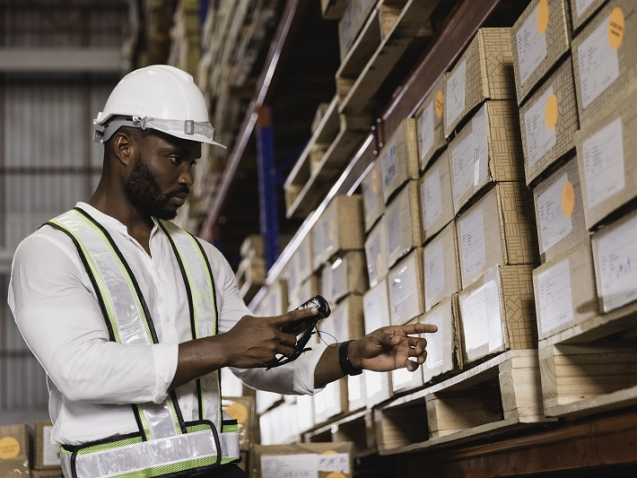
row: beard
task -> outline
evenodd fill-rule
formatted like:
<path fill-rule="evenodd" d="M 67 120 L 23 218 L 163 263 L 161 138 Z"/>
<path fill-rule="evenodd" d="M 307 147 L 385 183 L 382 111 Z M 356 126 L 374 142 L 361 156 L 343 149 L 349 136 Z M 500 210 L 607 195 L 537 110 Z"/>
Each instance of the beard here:
<path fill-rule="evenodd" d="M 154 176 L 141 156 L 137 160 L 126 183 L 124 185 L 124 189 L 129 199 L 132 203 L 142 214 L 155 217 L 164 220 L 170 220 L 175 218 L 177 213 L 177 208 L 169 204 L 170 199 L 178 194 L 183 193 L 188 194 L 189 190 L 186 186 L 164 193 Z"/>

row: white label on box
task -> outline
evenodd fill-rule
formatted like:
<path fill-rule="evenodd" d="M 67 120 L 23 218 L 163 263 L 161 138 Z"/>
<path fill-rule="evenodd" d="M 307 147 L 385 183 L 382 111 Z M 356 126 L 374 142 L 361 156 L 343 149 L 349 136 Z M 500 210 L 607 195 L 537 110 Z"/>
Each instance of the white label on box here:
<path fill-rule="evenodd" d="M 318 454 L 294 454 L 292 455 L 265 455 L 261 456 L 261 478 L 279 478 L 283 477 L 306 478 L 318 478 Z"/>
<path fill-rule="evenodd" d="M 425 109 L 417 121 L 418 142 L 419 150 L 419 158 L 422 164 L 427 153 L 430 151 L 434 144 L 434 101 L 431 101 L 429 105 Z"/>
<path fill-rule="evenodd" d="M 381 373 L 377 372 L 369 371 L 365 371 L 365 380 L 367 393 L 367 397 L 373 397 L 378 394 L 382 392 L 382 377 Z"/>
<path fill-rule="evenodd" d="M 425 229 L 430 228 L 435 221 L 442 215 L 442 205 L 440 179 L 439 169 L 436 169 L 425 179 L 421 185 L 421 200 L 423 205 L 422 212 Z"/>
<path fill-rule="evenodd" d="M 58 445 L 53 445 L 51 442 L 51 435 L 53 430 L 53 426 L 43 426 L 43 466 L 61 466 L 60 449 Z"/>
<path fill-rule="evenodd" d="M 347 280 L 347 259 L 339 258 L 335 262 L 331 267 L 330 275 L 331 277 L 331 296 L 336 297 L 340 295 L 348 293 Z"/>
<path fill-rule="evenodd" d="M 395 391 L 399 386 L 409 383 L 414 377 L 412 372 L 403 367 L 392 371 L 392 385 Z"/>
<path fill-rule="evenodd" d="M 472 358 L 470 352 L 487 345 L 489 352 L 493 351 L 504 344 L 504 336 L 500 305 L 499 286 L 496 268 L 484 278 L 484 284 L 467 296 L 461 302 L 461 310 L 465 344 L 469 357 Z"/>
<path fill-rule="evenodd" d="M 390 324 L 387 291 L 384 281 L 381 284 L 372 289 L 364 295 L 364 315 L 365 333 L 368 334 L 381 327 Z"/>
<path fill-rule="evenodd" d="M 475 162 L 475 156 L 473 134 L 470 134 L 464 139 L 452 150 L 453 176 L 454 185 L 453 192 L 455 202 L 459 202 L 462 197 L 466 194 L 473 185 Z"/>
<path fill-rule="evenodd" d="M 471 214 L 461 218 L 460 223 L 460 243 L 462 258 L 462 272 L 464 278 L 472 275 L 486 264 L 486 246 L 484 238 L 484 226 L 482 209 L 478 209 Z"/>
<path fill-rule="evenodd" d="M 362 379 L 363 375 L 360 374 L 355 376 L 348 376 L 348 400 L 351 402 L 359 400 L 363 397 L 363 391 L 362 389 L 364 385 Z"/>
<path fill-rule="evenodd" d="M 464 60 L 459 65 L 454 73 L 447 79 L 445 114 L 445 125 L 448 126 L 455 122 L 463 112 L 465 108 L 466 70 L 466 60 Z"/>
<path fill-rule="evenodd" d="M 384 190 L 389 191 L 394 180 L 397 174 L 396 157 L 396 145 L 392 142 L 388 144 L 381 154 L 381 162 L 383 167 L 384 181 Z"/>
<path fill-rule="evenodd" d="M 582 107 L 585 109 L 619 77 L 619 65 L 618 50 L 612 48 L 609 41 L 608 32 L 609 17 L 606 21 L 602 22 L 578 48 L 578 63 L 581 87 Z"/>
<path fill-rule="evenodd" d="M 441 311 L 438 311 L 437 313 L 426 316 L 426 323 L 435 325 L 439 328 L 437 334 L 432 334 L 427 337 L 427 357 L 425 361 L 425 366 L 430 370 L 442 366 L 444 363 L 444 339 L 445 335 L 443 331 L 444 327 L 443 315 Z"/>
<path fill-rule="evenodd" d="M 404 204 L 404 198 L 409 199 L 409 197 L 402 194 L 399 194 L 389 206 L 386 211 L 387 223 L 387 229 L 389 252 L 390 257 L 394 257 L 400 250 L 402 246 L 403 231 L 402 216 L 403 208 L 409 206 Z"/>
<path fill-rule="evenodd" d="M 331 332 L 334 338 L 328 337 L 323 338 L 329 343 L 340 342 L 350 340 L 348 326 L 348 322 L 346 302 L 341 302 L 341 304 L 333 309 L 332 313 L 333 317 L 329 321 L 325 321 L 325 323 L 332 321 Z"/>
<path fill-rule="evenodd" d="M 577 17 L 581 17 L 588 8 L 593 4 L 595 0 L 576 0 L 576 5 Z"/>
<path fill-rule="evenodd" d="M 327 454 L 317 454 L 318 462 L 318 467 L 319 472 L 325 472 L 339 474 L 350 474 L 350 465 L 349 454 L 345 453 L 329 453 Z"/>
<path fill-rule="evenodd" d="M 539 5 L 537 6 L 521 27 L 516 36 L 517 40 L 519 69 L 521 82 L 523 84 L 527 81 L 528 77 L 533 73 L 538 66 L 547 55 L 547 47 L 545 34 L 539 32 L 538 23 L 538 15 Z"/>
<path fill-rule="evenodd" d="M 391 313 L 392 323 L 395 325 L 401 325 L 415 316 L 419 313 L 418 306 L 417 274 L 415 256 L 412 256 L 401 265 L 396 274 L 393 274 L 390 284 L 390 303 L 392 308 Z"/>
<path fill-rule="evenodd" d="M 584 141 L 582 145 L 588 208 L 592 208 L 625 188 L 624 158 L 622 128 L 621 118 L 618 118 Z"/>
<path fill-rule="evenodd" d="M 443 248 L 443 241 L 439 239 L 426 248 L 424 255 L 425 292 L 425 300 L 427 304 L 444 291 L 445 279 Z"/>
<path fill-rule="evenodd" d="M 551 267 L 538 275 L 537 280 L 539 291 L 539 301 L 540 315 L 539 319 L 541 332 L 543 336 L 573 319 L 572 292 L 570 278 L 570 263 L 568 258 Z"/>
<path fill-rule="evenodd" d="M 547 125 L 546 116 L 546 110 L 547 102 L 554 92 L 553 85 L 528 109 L 524 116 L 526 139 L 526 154 L 528 163 L 531 167 L 556 145 L 556 135 L 555 128 L 549 129 Z"/>
<path fill-rule="evenodd" d="M 474 153 L 474 162 L 473 166 L 474 170 L 473 181 L 473 185 L 476 189 L 486 182 L 488 171 L 488 135 L 487 112 L 487 104 L 485 103 L 478 111 L 472 119 L 472 133 Z"/>
<path fill-rule="evenodd" d="M 601 277 L 601 289 L 604 312 L 608 312 L 627 304 L 637 299 L 637 217 L 634 217 L 598 240 L 598 259 Z"/>
<path fill-rule="evenodd" d="M 565 173 L 538 198 L 539 221 L 541 236 L 541 252 L 544 253 L 567 236 L 572 230 L 572 221 L 570 216 L 565 216 L 562 204 L 562 196 L 565 184 L 568 182 L 568 174 Z"/>

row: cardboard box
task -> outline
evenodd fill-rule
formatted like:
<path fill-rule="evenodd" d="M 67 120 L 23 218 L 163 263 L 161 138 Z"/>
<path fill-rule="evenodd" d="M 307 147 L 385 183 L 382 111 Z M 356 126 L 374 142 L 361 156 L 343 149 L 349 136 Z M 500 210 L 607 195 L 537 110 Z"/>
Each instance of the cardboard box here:
<path fill-rule="evenodd" d="M 40 470 L 56 470 L 61 468 L 60 451 L 59 445 L 55 445 L 51 443 L 51 434 L 53 430 L 53 425 L 51 420 L 35 421 L 35 445 L 34 468 Z"/>
<path fill-rule="evenodd" d="M 459 294 L 463 350 L 463 363 L 472 362 L 487 356 L 507 350 L 537 348 L 537 332 L 532 277 L 533 265 L 522 265 L 520 266 L 496 266 Z"/>
<path fill-rule="evenodd" d="M 414 118 L 407 118 L 402 122 L 383 147 L 380 153 L 380 160 L 382 169 L 383 187 L 383 196 L 386 205 L 394 193 L 405 183 L 410 180 L 415 180 L 419 179 L 419 166 L 417 144 L 416 124 Z"/>
<path fill-rule="evenodd" d="M 299 286 L 293 290 L 289 292 L 289 298 L 290 302 L 288 306 L 288 310 L 294 310 L 311 298 L 321 293 L 320 288 L 320 281 L 318 276 L 313 275 Z"/>
<path fill-rule="evenodd" d="M 319 322 L 319 328 L 322 340 L 328 344 L 332 344 L 339 343 L 360 338 L 365 334 L 363 296 L 357 295 L 350 295 L 333 307 L 330 317 Z"/>
<path fill-rule="evenodd" d="M 263 238 L 260 234 L 258 235 L 250 235 L 245 238 L 240 247 L 240 254 L 242 258 L 250 257 L 248 258 L 257 257 L 264 257 L 265 253 L 265 247 Z"/>
<path fill-rule="evenodd" d="M 461 278 L 464 289 L 497 265 L 537 264 L 539 259 L 532 198 L 531 193 L 523 183 L 499 183 L 456 221 L 459 247 Z"/>
<path fill-rule="evenodd" d="M 592 237 L 592 243 L 597 289 L 601 302 L 600 309 L 605 314 L 637 301 L 637 211 L 634 211 L 596 233 Z"/>
<path fill-rule="evenodd" d="M 63 476 L 61 467 L 56 469 L 38 470 L 31 470 L 30 475 L 31 478 L 62 478 Z"/>
<path fill-rule="evenodd" d="M 524 177 L 524 169 L 518 121 L 518 110 L 513 101 L 488 101 L 480 108 L 449 146 L 450 152 L 450 167 L 454 212 L 456 214 L 466 207 L 481 190 L 493 182 L 508 181 L 522 181 Z"/>
<path fill-rule="evenodd" d="M 424 313 L 424 294 L 422 248 L 417 248 L 397 264 L 388 274 L 388 284 L 390 315 L 391 325 L 401 325 L 405 324 L 414 318 Z"/>
<path fill-rule="evenodd" d="M 367 266 L 369 283 L 370 287 L 376 286 L 386 275 L 388 271 L 389 254 L 388 247 L 387 229 L 385 222 L 385 216 L 383 216 L 370 231 L 365 243 L 365 251 Z"/>
<path fill-rule="evenodd" d="M 389 293 L 388 288 L 387 279 L 382 279 L 376 286 L 371 288 L 364 296 L 364 314 L 365 334 L 368 334 L 382 327 L 390 325 Z M 369 408 L 391 397 L 391 378 L 388 372 L 380 372 L 364 371 L 365 378 L 366 402 Z"/>
<path fill-rule="evenodd" d="M 427 241 L 433 237 L 454 218 L 453 198 L 451 187 L 450 162 L 450 149 L 446 149 L 425 173 L 419 182 L 421 211 L 421 237 L 423 241 Z"/>
<path fill-rule="evenodd" d="M 454 294 L 445 299 L 424 315 L 421 319 L 421 323 L 437 325 L 438 329 L 436 333 L 427 335 L 427 358 L 423 367 L 424 381 L 429 382 L 434 378 L 460 369 L 462 365 L 462 350 L 460 336 L 458 294 Z"/>
<path fill-rule="evenodd" d="M 314 419 L 317 424 L 323 423 L 335 416 L 349 412 L 349 405 L 348 382 L 347 377 L 342 378 L 329 383 L 319 392 L 314 397 Z"/>
<path fill-rule="evenodd" d="M 0 426 L 0 476 L 3 478 L 20 478 L 29 477 L 30 461 L 30 429 L 28 425 L 23 424 L 21 425 L 10 425 Z"/>
<path fill-rule="evenodd" d="M 458 253 L 459 249 L 455 222 L 451 221 L 442 232 L 426 245 L 423 251 L 423 260 L 425 304 L 425 311 L 428 311 L 445 298 L 461 290 L 460 262 Z"/>
<path fill-rule="evenodd" d="M 384 197 L 382 187 L 382 176 L 380 160 L 375 160 L 370 170 L 361 183 L 363 199 L 364 214 L 365 232 L 368 232 L 383 214 L 385 209 Z"/>
<path fill-rule="evenodd" d="M 258 308 L 258 316 L 270 317 L 282 315 L 288 312 L 289 301 L 288 294 L 288 282 L 284 280 L 277 280 L 268 286 L 265 294 L 259 303 Z"/>
<path fill-rule="evenodd" d="M 345 59 L 349 50 L 350 50 L 354 43 L 358 34 L 364 25 L 372 10 L 378 0 L 350 0 L 339 22 L 338 29 L 339 36 L 340 58 L 342 62 Z"/>
<path fill-rule="evenodd" d="M 256 412 L 260 415 L 264 413 L 283 400 L 283 395 L 278 393 L 271 392 L 260 390 L 256 390 L 256 396 L 255 400 Z"/>
<path fill-rule="evenodd" d="M 462 120 L 484 101 L 488 99 L 494 100 L 515 99 L 515 82 L 513 70 L 513 62 L 511 46 L 511 28 L 481 28 L 469 45 L 452 70 L 445 75 L 446 89 L 444 111 L 444 129 L 445 137 L 449 137 Z"/>
<path fill-rule="evenodd" d="M 347 377 L 348 385 L 348 407 L 351 412 L 368 407 L 366 398 L 367 392 L 365 380 L 366 375 L 364 373 L 357 375 Z"/>
<path fill-rule="evenodd" d="M 637 89 L 628 95 L 605 116 L 597 119 L 581 129 L 576 136 L 577 152 L 582 192 L 584 199 L 584 211 L 587 229 L 591 230 L 606 220 L 611 220 L 608 216 L 637 198 L 637 118 L 634 113 L 637 102 Z"/>
<path fill-rule="evenodd" d="M 222 411 L 230 415 L 233 419 L 237 421 L 239 432 L 239 445 L 241 450 L 249 450 L 253 443 L 256 419 L 255 405 L 255 401 L 253 397 L 245 396 L 240 397 L 222 397 Z"/>
<path fill-rule="evenodd" d="M 597 315 L 598 311 L 598 303 L 595 282 L 592 252 L 590 242 L 586 241 L 566 255 L 543 265 L 533 271 L 533 281 L 537 315 L 538 335 L 541 340 Z"/>
<path fill-rule="evenodd" d="M 301 433 L 303 433 L 308 430 L 314 427 L 316 423 L 314 419 L 314 400 L 313 396 L 307 395 L 299 395 L 295 398 L 297 399 L 297 405 L 299 429 Z"/>
<path fill-rule="evenodd" d="M 367 276 L 367 265 L 364 251 L 351 251 L 335 257 L 328 263 L 324 267 L 321 274 L 321 293 L 326 300 L 331 304 L 335 304 L 344 297 L 353 294 L 357 294 L 361 295 L 368 290 L 369 286 Z"/>
<path fill-rule="evenodd" d="M 599 12 L 573 41 L 572 49 L 579 118 L 581 125 L 585 126 L 599 116 L 612 109 L 615 102 L 626 104 L 625 99 L 627 92 L 635 86 L 637 71 L 637 4 L 631 0 L 612 0 Z"/>
<path fill-rule="evenodd" d="M 249 475 L 253 478 L 280 478 L 284 476 L 314 476 L 318 478 L 326 478 L 330 475 L 352 478 L 353 474 L 353 453 L 354 445 L 350 442 L 330 442 L 320 443 L 299 443 L 287 445 L 273 445 L 269 446 L 255 445 L 250 458 L 252 473 Z"/>
<path fill-rule="evenodd" d="M 401 258 L 415 247 L 420 246 L 422 242 L 419 219 L 420 215 L 418 181 L 409 181 L 391 201 L 388 205 L 385 213 L 388 241 L 389 263 L 390 268 Z"/>
<path fill-rule="evenodd" d="M 420 388 L 424 385 L 423 372 L 423 367 L 418 367 L 414 372 L 410 371 L 403 367 L 390 371 L 391 375 L 392 393 L 395 394 Z M 408 322 L 407 325 L 420 323 L 420 318 L 417 317 Z"/>
<path fill-rule="evenodd" d="M 314 259 L 313 263 L 315 271 L 339 251 L 362 250 L 364 246 L 364 232 L 362 202 L 362 195 L 354 195 L 350 196 L 340 195 L 334 197 L 312 229 Z"/>
<path fill-rule="evenodd" d="M 298 280 L 303 281 L 310 277 L 315 269 L 314 270 L 313 257 L 314 257 L 312 245 L 312 239 L 311 234 L 307 234 L 301 242 L 295 253 L 295 264 Z"/>
<path fill-rule="evenodd" d="M 533 189 L 536 222 L 540 256 L 542 263 L 552 260 L 563 255 L 568 251 L 582 242 L 590 242 L 584 219 L 584 210 L 577 159 L 573 157 Z"/>
<path fill-rule="evenodd" d="M 571 11 L 573 27 L 574 31 L 579 30 L 599 9 L 603 5 L 608 1 L 606 0 L 570 0 L 571 6 Z"/>
<path fill-rule="evenodd" d="M 416 120 L 418 144 L 419 166 L 422 172 L 426 168 L 431 160 L 435 157 L 437 153 L 447 145 L 444 133 L 444 118 L 443 120 L 444 105 L 445 77 L 442 75 L 425 98 L 423 103 L 416 115 Z"/>
<path fill-rule="evenodd" d="M 575 133 L 578 128 L 579 124 L 571 58 L 567 57 L 561 65 L 546 81 L 541 87 L 520 109 L 520 126 L 524 156 L 525 174 L 527 185 L 533 183 L 542 173 L 572 150 L 575 146 Z"/>
<path fill-rule="evenodd" d="M 569 52 L 572 33 L 570 6 L 567 0 L 533 0 L 525 10 L 513 26 L 511 36 L 517 99 L 518 105 L 522 104 L 532 90 L 561 59 L 565 55 Z"/>
<path fill-rule="evenodd" d="M 298 416 L 298 407 L 296 402 L 290 402 L 286 401 L 259 416 L 261 435 L 261 443 L 265 445 L 272 445 L 286 443 L 295 443 L 299 441 L 300 435 L 300 431 L 298 421 L 289 418 Z"/>

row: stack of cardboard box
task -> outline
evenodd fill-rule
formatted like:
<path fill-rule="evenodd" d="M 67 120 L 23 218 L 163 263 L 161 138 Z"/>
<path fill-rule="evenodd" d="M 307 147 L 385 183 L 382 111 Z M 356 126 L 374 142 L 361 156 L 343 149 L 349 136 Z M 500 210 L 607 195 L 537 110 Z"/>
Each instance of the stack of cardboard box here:
<path fill-rule="evenodd" d="M 51 443 L 51 434 L 53 427 L 51 420 L 35 422 L 35 432 L 34 436 L 35 446 L 31 443 L 33 431 L 29 425 L 25 424 L 0 426 L 0 477 L 5 478 L 61 478 L 62 474 L 60 458 L 60 447 Z"/>

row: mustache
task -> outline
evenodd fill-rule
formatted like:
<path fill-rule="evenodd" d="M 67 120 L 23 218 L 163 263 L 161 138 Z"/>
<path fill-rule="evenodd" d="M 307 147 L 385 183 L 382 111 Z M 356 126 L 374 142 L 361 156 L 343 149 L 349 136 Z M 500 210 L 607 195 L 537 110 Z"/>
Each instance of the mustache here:
<path fill-rule="evenodd" d="M 173 197 L 183 193 L 187 195 L 189 195 L 189 188 L 185 186 L 183 186 L 179 188 L 169 192 L 165 195 L 168 197 Z"/>

